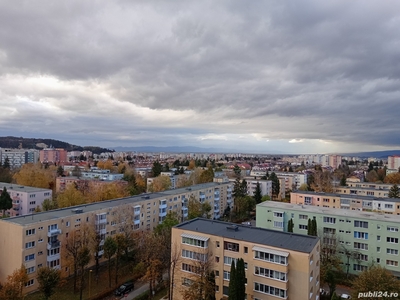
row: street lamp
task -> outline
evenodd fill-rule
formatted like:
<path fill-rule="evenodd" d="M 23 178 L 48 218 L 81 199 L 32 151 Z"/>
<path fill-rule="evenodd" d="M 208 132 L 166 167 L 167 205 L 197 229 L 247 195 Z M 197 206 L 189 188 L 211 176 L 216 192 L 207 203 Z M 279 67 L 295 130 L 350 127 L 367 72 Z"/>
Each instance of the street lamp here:
<path fill-rule="evenodd" d="M 91 278 L 92 270 L 89 270 L 89 300 L 91 296 Z"/>

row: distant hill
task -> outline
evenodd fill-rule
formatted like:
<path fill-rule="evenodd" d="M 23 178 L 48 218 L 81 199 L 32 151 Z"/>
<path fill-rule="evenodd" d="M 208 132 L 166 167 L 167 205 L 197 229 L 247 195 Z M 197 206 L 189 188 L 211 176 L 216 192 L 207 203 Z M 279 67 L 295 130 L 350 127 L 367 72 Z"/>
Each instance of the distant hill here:
<path fill-rule="evenodd" d="M 400 155 L 400 150 L 386 150 L 384 151 L 375 151 L 367 152 L 349 153 L 343 153 L 340 155 L 345 156 L 366 157 L 385 158 L 386 158 L 387 160 L 388 156 L 396 155 Z"/>
<path fill-rule="evenodd" d="M 32 138 L 15 137 L 11 136 L 5 137 L 0 137 L 0 148 L 17 148 L 34 149 L 38 149 L 38 150 L 51 146 L 55 148 L 62 148 L 68 151 L 91 151 L 96 154 L 99 154 L 103 152 L 112 152 L 114 151 L 109 149 L 93 146 L 86 146 L 84 147 L 75 145 L 65 142 L 57 140 L 52 139 Z"/>

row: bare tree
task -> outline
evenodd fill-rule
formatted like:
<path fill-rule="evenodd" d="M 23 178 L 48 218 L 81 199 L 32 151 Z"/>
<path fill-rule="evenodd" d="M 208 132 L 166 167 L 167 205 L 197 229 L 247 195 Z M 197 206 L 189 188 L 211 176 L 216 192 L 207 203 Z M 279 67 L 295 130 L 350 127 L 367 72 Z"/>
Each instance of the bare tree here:
<path fill-rule="evenodd" d="M 173 293 L 175 286 L 175 279 L 174 281 L 175 273 L 176 269 L 181 260 L 181 250 L 176 243 L 174 243 L 171 248 L 170 270 L 169 291 L 169 300 L 173 300 Z"/>

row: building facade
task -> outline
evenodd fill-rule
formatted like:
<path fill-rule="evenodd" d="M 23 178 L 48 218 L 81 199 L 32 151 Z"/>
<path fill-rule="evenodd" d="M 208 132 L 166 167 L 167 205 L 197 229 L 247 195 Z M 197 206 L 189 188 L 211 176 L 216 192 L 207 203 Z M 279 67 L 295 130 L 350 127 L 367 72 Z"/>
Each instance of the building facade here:
<path fill-rule="evenodd" d="M 41 164 L 42 163 L 51 163 L 64 164 L 68 162 L 67 153 L 67 151 L 63 149 L 59 148 L 46 148 L 42 150 L 41 149 L 39 155 Z"/>
<path fill-rule="evenodd" d="M 209 202 L 212 208 L 211 215 L 218 218 L 227 204 L 227 200 L 231 195 L 230 183 L 208 183 L 185 188 L 106 201 L 38 213 L 27 216 L 22 216 L 0 220 L 0 278 L 0 282 L 4 282 L 13 271 L 23 265 L 27 268 L 31 284 L 23 290 L 27 293 L 32 292 L 38 289 L 38 284 L 36 278 L 36 272 L 39 267 L 46 266 L 57 268 L 61 270 L 64 277 L 70 273 L 63 258 L 62 251 L 69 233 L 76 229 L 80 229 L 87 225 L 95 224 L 100 232 L 103 242 L 107 236 L 116 235 L 119 222 L 117 217 L 121 213 L 129 213 L 134 231 L 152 230 L 166 218 L 168 212 L 176 212 L 181 221 L 187 220 L 188 212 L 188 202 L 191 196 L 203 202 Z M 88 266 L 95 265 L 92 260 Z M 102 249 L 99 254 L 102 255 Z"/>
<path fill-rule="evenodd" d="M 23 186 L 15 184 L 5 183 L 0 182 L 0 189 L 2 192 L 5 187 L 12 200 L 13 207 L 9 210 L 6 211 L 6 215 L 11 217 L 16 216 L 22 216 L 32 214 L 37 206 L 42 207 L 42 204 L 45 199 L 52 199 L 52 190 L 48 189 L 36 188 L 27 186 Z"/>
<path fill-rule="evenodd" d="M 315 206 L 325 208 L 329 208 L 347 210 L 352 210 L 382 213 L 387 214 L 400 215 L 400 199 L 396 198 L 379 198 L 371 196 L 350 195 L 327 193 L 320 193 L 305 191 L 292 192 L 290 196 L 290 204 L 297 204 Z"/>
<path fill-rule="evenodd" d="M 207 265 L 208 271 L 214 271 L 216 286 L 216 299 L 227 299 L 229 291 L 230 270 L 232 261 L 236 262 L 240 258 L 244 259 L 247 283 L 246 288 L 246 299 L 311 299 L 315 300 L 319 299 L 319 256 L 320 246 L 319 239 L 315 237 L 280 232 L 260 228 L 204 219 L 195 219 L 175 226 L 172 230 L 171 249 L 175 249 L 171 256 L 179 255 L 180 259 L 174 270 L 174 290 L 173 299 L 184 299 L 183 295 L 188 286 L 199 277 L 198 266 Z"/>
<path fill-rule="evenodd" d="M 394 155 L 392 156 L 388 156 L 388 169 L 395 169 L 399 170 L 400 166 L 400 155 Z"/>
<path fill-rule="evenodd" d="M 293 233 L 307 234 L 308 219 L 316 219 L 318 231 L 321 241 L 321 248 L 324 243 L 335 246 L 334 250 L 338 253 L 342 261 L 343 271 L 353 274 L 358 274 L 362 271 L 367 269 L 372 263 L 376 263 L 392 272 L 396 277 L 400 277 L 399 264 L 399 260 L 398 255 L 400 250 L 399 237 L 400 218 L 395 216 L 373 213 L 316 207 L 304 205 L 296 205 L 292 204 L 267 201 L 256 206 L 256 226 L 283 232 L 287 230 L 288 221 L 292 219 L 294 224 Z"/>
<path fill-rule="evenodd" d="M 11 168 L 18 168 L 27 163 L 34 163 L 38 162 L 39 158 L 39 151 L 37 150 L 32 149 L 28 150 L 24 149 L 18 149 L 0 148 L 0 155 L 2 165 L 7 160 L 7 158 Z"/>

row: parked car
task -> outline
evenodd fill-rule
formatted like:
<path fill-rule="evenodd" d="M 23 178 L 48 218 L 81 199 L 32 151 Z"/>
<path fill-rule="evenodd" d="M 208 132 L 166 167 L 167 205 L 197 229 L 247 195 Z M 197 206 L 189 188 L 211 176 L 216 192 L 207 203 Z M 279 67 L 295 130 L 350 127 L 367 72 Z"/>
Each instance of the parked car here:
<path fill-rule="evenodd" d="M 117 296 L 121 296 L 128 293 L 134 289 L 134 283 L 131 281 L 130 281 L 123 284 L 116 290 L 114 294 Z"/>
<path fill-rule="evenodd" d="M 339 297 L 341 297 L 341 299 L 351 299 L 351 296 L 347 294 L 343 294 Z"/>

